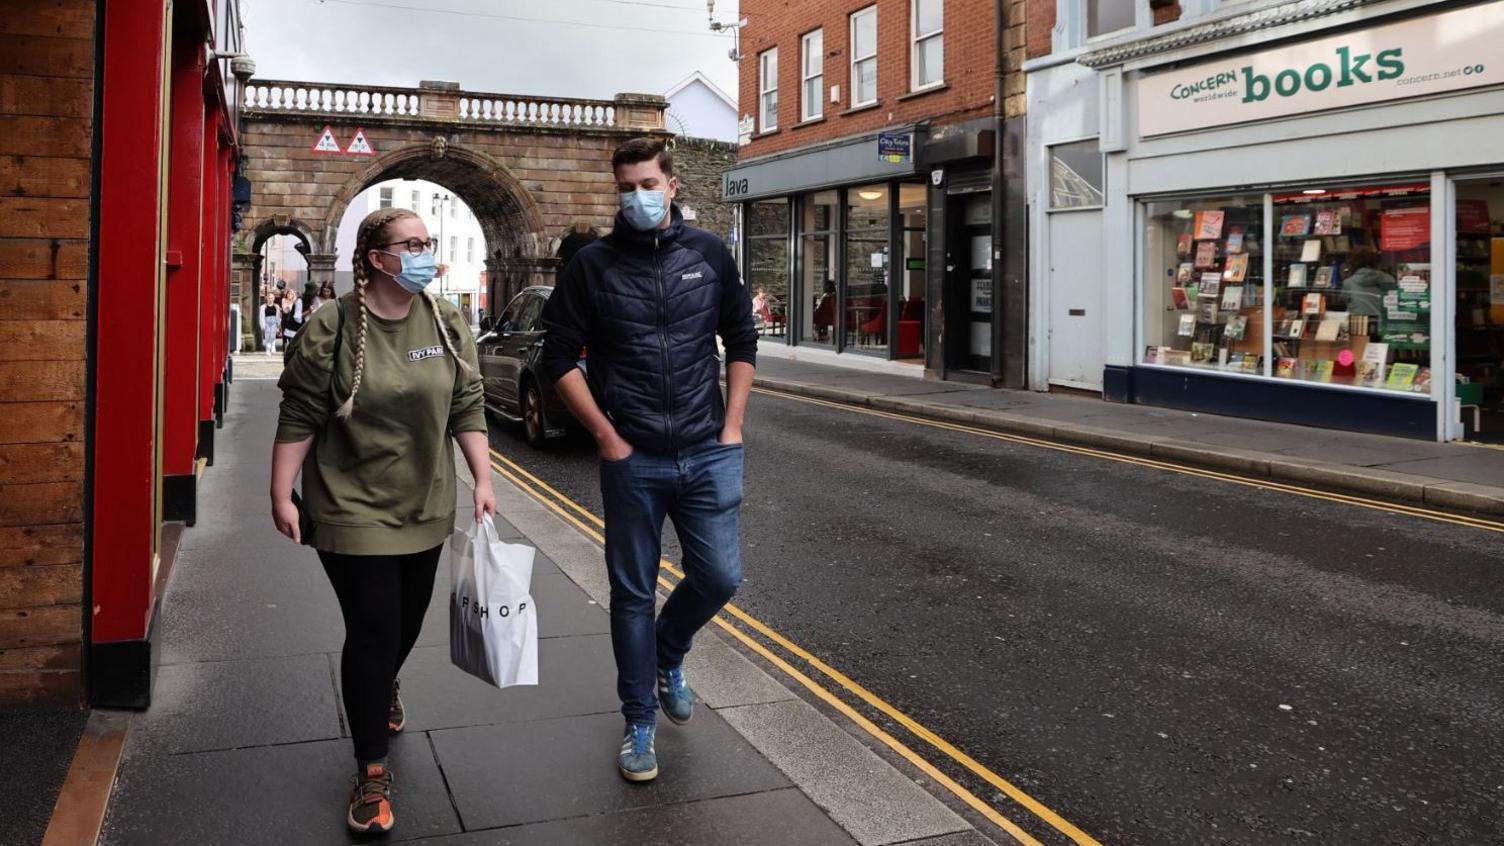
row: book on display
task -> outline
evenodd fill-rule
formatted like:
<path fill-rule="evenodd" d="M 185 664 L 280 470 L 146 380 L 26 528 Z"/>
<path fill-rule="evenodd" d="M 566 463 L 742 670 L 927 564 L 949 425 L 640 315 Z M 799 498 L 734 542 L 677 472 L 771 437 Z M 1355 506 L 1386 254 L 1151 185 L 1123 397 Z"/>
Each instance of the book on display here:
<path fill-rule="evenodd" d="M 1195 240 L 1199 241 L 1208 240 L 1216 240 L 1220 238 L 1225 217 L 1225 213 L 1220 210 L 1204 210 L 1196 213 L 1195 220 Z"/>
<path fill-rule="evenodd" d="M 1288 287 L 1296 288 L 1305 287 L 1307 279 L 1307 267 L 1305 264 L 1295 263 L 1289 266 L 1287 283 Z"/>
<path fill-rule="evenodd" d="M 1194 264 L 1195 268 L 1200 269 L 1214 268 L 1217 263 L 1217 245 L 1215 241 L 1203 241 L 1197 243 Z"/>
<path fill-rule="evenodd" d="M 1303 243 L 1300 261 L 1305 262 L 1314 262 L 1320 260 L 1322 243 L 1319 239 L 1308 239 Z"/>
<path fill-rule="evenodd" d="M 1300 237 L 1309 234 L 1311 221 L 1308 215 L 1286 215 L 1281 222 L 1281 234 L 1286 237 Z"/>
<path fill-rule="evenodd" d="M 1249 265 L 1249 256 L 1245 253 L 1237 253 L 1228 255 L 1223 277 L 1224 281 L 1241 282 L 1245 280 Z"/>

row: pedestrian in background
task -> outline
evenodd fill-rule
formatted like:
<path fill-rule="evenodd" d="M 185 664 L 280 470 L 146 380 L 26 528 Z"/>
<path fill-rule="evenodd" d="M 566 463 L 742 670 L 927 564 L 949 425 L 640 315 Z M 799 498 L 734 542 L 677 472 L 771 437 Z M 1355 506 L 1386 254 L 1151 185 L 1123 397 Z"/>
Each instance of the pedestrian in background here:
<path fill-rule="evenodd" d="M 280 331 L 280 304 L 270 285 L 263 285 L 261 292 L 262 301 L 261 310 L 261 323 L 264 352 L 269 355 L 274 354 L 276 350 L 277 337 Z"/>
<path fill-rule="evenodd" d="M 336 297 L 334 286 L 332 282 L 326 282 L 319 288 L 317 296 L 313 300 L 310 312 L 316 312 L 325 305 L 334 301 Z"/>
<path fill-rule="evenodd" d="M 732 598 L 741 581 L 739 513 L 743 489 L 742 426 L 753 377 L 757 342 L 749 298 L 730 253 L 716 236 L 687 225 L 673 201 L 678 189 L 671 155 L 660 140 L 641 138 L 622 145 L 612 158 L 621 211 L 609 236 L 585 245 L 569 262 L 545 308 L 543 366 L 565 403 L 598 442 L 606 525 L 605 555 L 610 585 L 611 633 L 626 729 L 616 760 L 620 774 L 630 781 L 651 781 L 659 772 L 655 746 L 657 707 L 678 725 L 690 721 L 694 700 L 681 666 L 696 633 Z M 684 576 L 654 620 L 664 517 L 672 517 L 682 546 Z M 725 401 L 720 390 L 716 332 L 724 340 L 728 389 Z M 588 348 L 588 376 L 577 365 L 581 348 Z"/>
<path fill-rule="evenodd" d="M 496 511 L 489 466 L 487 428 L 474 338 L 458 309 L 426 289 L 435 274 L 433 243 L 421 219 L 406 209 L 388 208 L 369 214 L 359 226 L 353 260 L 355 291 L 311 317 L 305 330 L 293 343 L 279 385 L 283 394 L 273 459 L 271 495 L 275 526 L 285 536 L 315 548 L 338 599 L 346 630 L 341 662 L 343 702 L 357 760 L 357 774 L 345 821 L 353 833 L 389 832 L 394 824 L 388 739 L 406 724 L 396 676 L 417 639 L 430 599 L 442 545 L 454 530 L 456 482 L 453 442 L 458 442 L 475 481 L 474 507 L 477 520 Z M 302 503 L 293 499 L 293 483 L 302 469 Z"/>
<path fill-rule="evenodd" d="M 283 340 L 284 356 L 291 351 L 291 342 L 303 325 L 307 317 L 312 300 L 312 293 L 306 289 L 301 297 L 289 287 L 284 296 L 282 315 L 282 327 L 281 332 Z"/>

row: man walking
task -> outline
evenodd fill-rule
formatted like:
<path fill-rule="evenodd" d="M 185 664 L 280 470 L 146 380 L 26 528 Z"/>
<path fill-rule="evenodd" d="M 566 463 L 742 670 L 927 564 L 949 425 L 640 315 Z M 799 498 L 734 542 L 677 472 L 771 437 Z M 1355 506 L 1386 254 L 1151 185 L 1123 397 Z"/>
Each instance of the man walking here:
<path fill-rule="evenodd" d="M 606 523 L 605 557 L 611 586 L 611 631 L 626 730 L 618 758 L 620 774 L 630 781 L 651 781 L 659 772 L 654 742 L 657 707 L 676 725 L 690 721 L 694 699 L 681 667 L 695 634 L 732 598 L 741 580 L 739 521 L 743 468 L 742 426 L 754 372 L 757 339 L 748 294 L 741 282 L 733 258 L 717 236 L 688 226 L 673 201 L 678 191 L 671 154 L 661 141 L 643 137 L 625 143 L 612 157 L 621 210 L 610 235 L 585 246 L 567 266 L 542 316 L 546 332 L 542 366 L 562 399 L 598 442 Z M 675 588 L 655 622 L 654 603 L 664 517 L 672 519 L 681 544 L 685 577 Z M 723 402 L 715 335 L 724 343 L 728 390 Z M 577 367 L 582 349 L 588 350 L 587 373 Z"/>

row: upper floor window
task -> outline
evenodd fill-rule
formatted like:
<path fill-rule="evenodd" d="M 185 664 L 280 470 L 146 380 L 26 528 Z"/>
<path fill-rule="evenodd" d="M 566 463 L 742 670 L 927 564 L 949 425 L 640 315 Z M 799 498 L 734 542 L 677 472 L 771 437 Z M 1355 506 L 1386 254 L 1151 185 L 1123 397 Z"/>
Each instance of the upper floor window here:
<path fill-rule="evenodd" d="M 379 193 L 379 208 L 392 208 L 394 191 L 391 187 L 382 187 Z"/>
<path fill-rule="evenodd" d="M 823 77 L 824 52 L 823 47 L 823 30 L 816 30 L 803 36 L 801 40 L 801 121 L 807 121 L 817 119 L 823 115 L 823 107 L 822 103 L 824 86 Z"/>
<path fill-rule="evenodd" d="M 911 28 L 912 40 L 911 63 L 911 90 L 916 90 L 943 83 L 944 70 L 943 23 L 943 0 L 911 0 Z"/>
<path fill-rule="evenodd" d="M 410 209 L 414 211 L 418 210 L 420 206 L 420 192 L 415 190 L 410 193 L 411 204 Z"/>
<path fill-rule="evenodd" d="M 878 98 L 877 87 L 877 7 L 873 6 L 851 14 L 851 86 L 852 108 L 876 103 Z"/>
<path fill-rule="evenodd" d="M 466 262 L 472 264 L 476 261 L 474 260 L 475 239 L 473 238 L 467 238 L 466 251 Z"/>
<path fill-rule="evenodd" d="M 1087 38 L 1093 38 L 1134 27 L 1136 22 L 1136 3 L 1131 0 L 1086 0 L 1087 24 Z"/>
<path fill-rule="evenodd" d="M 759 57 L 759 123 L 760 131 L 767 132 L 777 128 L 778 95 L 778 49 L 774 48 L 761 53 Z"/>

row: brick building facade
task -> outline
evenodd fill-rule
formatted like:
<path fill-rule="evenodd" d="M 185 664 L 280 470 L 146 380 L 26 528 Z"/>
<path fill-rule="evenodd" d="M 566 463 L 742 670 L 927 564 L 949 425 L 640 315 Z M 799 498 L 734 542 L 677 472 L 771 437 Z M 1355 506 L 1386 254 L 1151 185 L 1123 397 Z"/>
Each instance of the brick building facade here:
<path fill-rule="evenodd" d="M 721 190 L 728 201 L 742 203 L 744 272 L 774 303 L 763 319 L 767 352 L 868 369 L 1014 385 L 1023 377 L 1024 272 L 1022 186 L 1013 170 L 1012 153 L 1022 151 L 1025 92 L 1023 72 L 1029 24 L 1023 0 L 823 0 L 746 0 L 740 7 L 747 24 L 740 30 L 742 145 L 737 166 L 728 170 Z"/>

